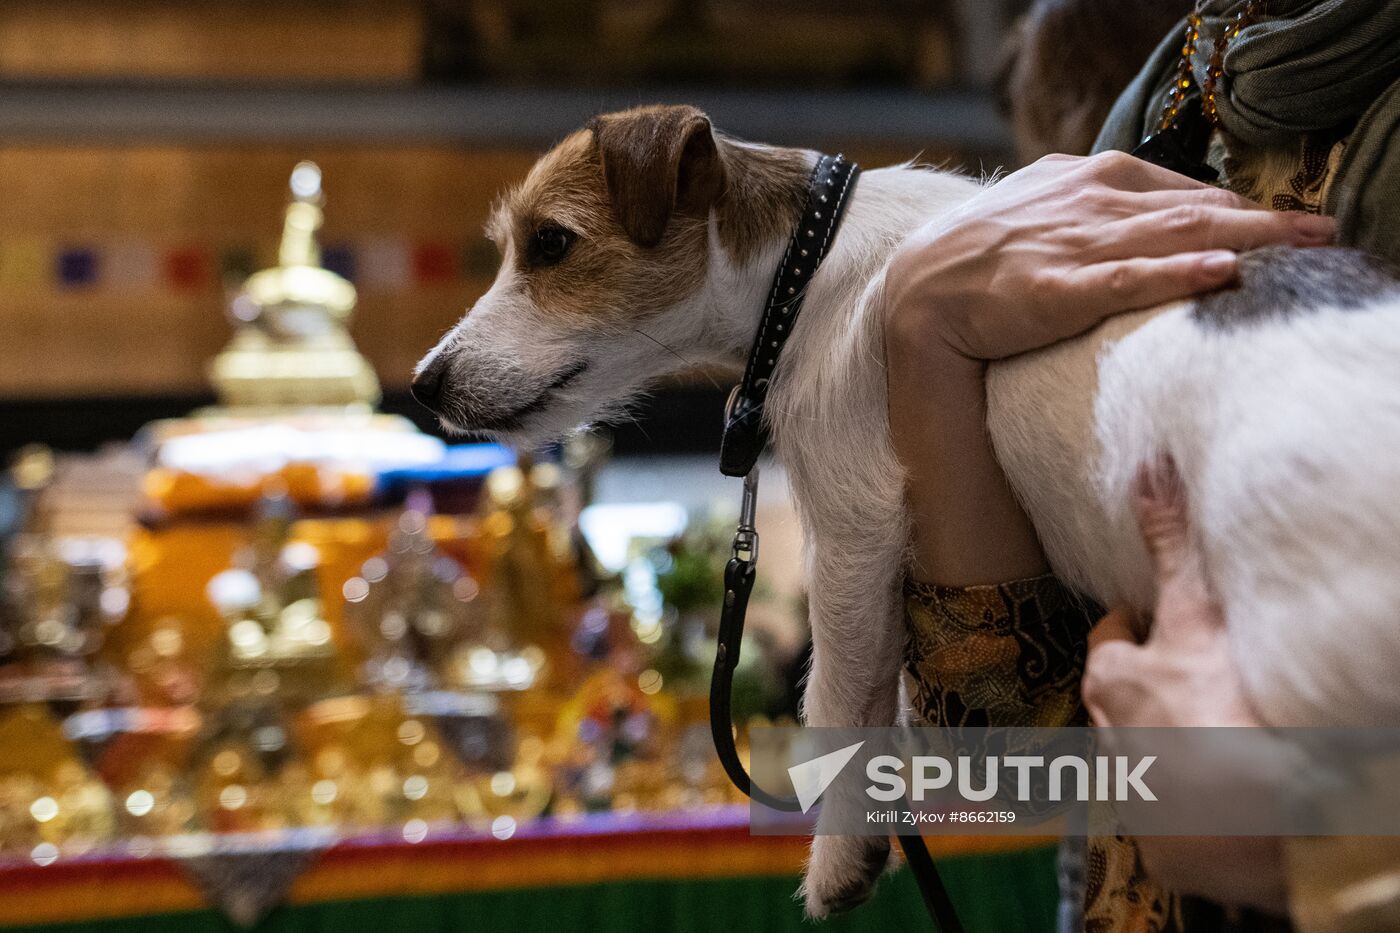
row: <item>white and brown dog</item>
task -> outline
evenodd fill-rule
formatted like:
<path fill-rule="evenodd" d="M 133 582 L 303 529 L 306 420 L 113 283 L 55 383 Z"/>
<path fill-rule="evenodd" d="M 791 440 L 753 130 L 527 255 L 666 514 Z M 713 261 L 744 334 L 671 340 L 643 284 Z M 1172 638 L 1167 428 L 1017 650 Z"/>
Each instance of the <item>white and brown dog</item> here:
<path fill-rule="evenodd" d="M 1153 578 L 1129 508 L 1129 489 L 1139 465 L 1169 454 L 1178 466 L 1246 685 L 1259 712 L 1276 725 L 1399 722 L 1400 620 L 1400 284 L 1375 262 L 1350 250 L 1264 251 L 1245 257 L 1240 289 L 1115 318 L 1085 336 L 990 367 L 989 431 L 1000 460 L 1062 578 L 1100 603 L 1151 606 Z M 602 116 L 546 154 L 495 210 L 488 229 L 504 257 L 494 284 L 419 365 L 414 391 L 451 429 L 486 432 L 518 445 L 531 445 L 616 413 L 643 388 L 689 363 L 743 363 L 773 276 L 805 201 L 814 152 L 747 144 L 717 134 L 697 109 L 672 105 Z M 979 181 L 909 165 L 866 171 L 855 187 L 839 234 L 807 291 L 803 315 L 778 363 L 767 405 L 776 451 L 789 471 L 807 544 L 814 654 L 805 700 L 805 721 L 820 726 L 888 725 L 896 722 L 904 629 L 900 596 L 907 544 L 902 472 L 888 441 L 880 295 L 886 262 L 906 234 L 978 192 Z M 862 899 L 887 859 L 883 839 L 818 837 L 804 884 L 808 912 L 821 916 Z"/>

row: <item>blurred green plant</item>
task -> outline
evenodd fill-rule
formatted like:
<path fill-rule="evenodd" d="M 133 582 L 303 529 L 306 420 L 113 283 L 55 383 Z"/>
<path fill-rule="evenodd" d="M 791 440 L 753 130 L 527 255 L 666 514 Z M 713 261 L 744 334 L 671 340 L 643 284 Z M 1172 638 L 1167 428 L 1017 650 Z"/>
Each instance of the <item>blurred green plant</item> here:
<path fill-rule="evenodd" d="M 723 572 L 730 555 L 732 531 L 722 524 L 709 522 L 687 529 L 653 556 L 657 586 L 665 603 L 681 614 L 717 611 L 723 595 Z"/>
<path fill-rule="evenodd" d="M 733 527 L 720 520 L 693 524 L 681 535 L 653 551 L 652 560 L 657 588 L 666 607 L 667 628 L 654 663 L 667 682 L 688 693 L 707 693 L 723 592 L 723 573 L 731 554 Z M 741 660 L 733 678 L 732 707 L 737 722 L 767 711 L 779 690 L 763 642 L 746 636 L 741 647 Z M 764 597 L 761 584 L 754 596 L 756 602 Z"/>

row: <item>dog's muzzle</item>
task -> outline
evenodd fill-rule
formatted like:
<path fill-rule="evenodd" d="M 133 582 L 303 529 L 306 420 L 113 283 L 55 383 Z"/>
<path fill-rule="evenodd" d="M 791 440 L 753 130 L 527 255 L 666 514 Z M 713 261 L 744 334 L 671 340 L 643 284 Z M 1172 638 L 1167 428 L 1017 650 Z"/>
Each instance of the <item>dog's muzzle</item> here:
<path fill-rule="evenodd" d="M 419 403 L 435 413 L 440 413 L 440 405 L 446 381 L 447 363 L 444 356 L 440 355 L 415 376 L 410 387 L 411 396 Z"/>

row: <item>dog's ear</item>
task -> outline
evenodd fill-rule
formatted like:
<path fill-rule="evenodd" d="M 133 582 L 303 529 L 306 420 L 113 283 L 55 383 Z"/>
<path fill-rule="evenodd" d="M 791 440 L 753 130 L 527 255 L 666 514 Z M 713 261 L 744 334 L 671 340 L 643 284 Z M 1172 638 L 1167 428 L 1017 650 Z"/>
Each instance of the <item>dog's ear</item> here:
<path fill-rule="evenodd" d="M 704 216 L 719 197 L 724 185 L 723 167 L 708 118 L 698 109 L 688 106 L 656 106 L 597 117 L 592 124 L 609 198 L 622 228 L 633 241 L 647 248 L 659 244 L 673 215 Z"/>

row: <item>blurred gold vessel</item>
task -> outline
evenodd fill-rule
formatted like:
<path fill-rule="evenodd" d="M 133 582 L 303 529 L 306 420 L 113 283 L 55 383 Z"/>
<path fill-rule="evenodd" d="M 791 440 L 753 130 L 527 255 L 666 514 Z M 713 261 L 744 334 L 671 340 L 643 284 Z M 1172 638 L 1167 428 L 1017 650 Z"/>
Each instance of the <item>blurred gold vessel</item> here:
<path fill-rule="evenodd" d="M 356 348 L 347 329 L 358 296 L 352 283 L 322 266 L 317 233 L 323 222 L 321 172 L 313 162 L 300 162 L 293 170 L 290 184 L 292 199 L 286 210 L 278 266 L 255 273 L 229 303 L 235 330 L 233 340 L 213 361 L 209 372 L 222 408 L 241 415 L 281 414 L 291 410 L 322 409 L 371 410 L 380 400 L 380 386 L 372 367 Z"/>

